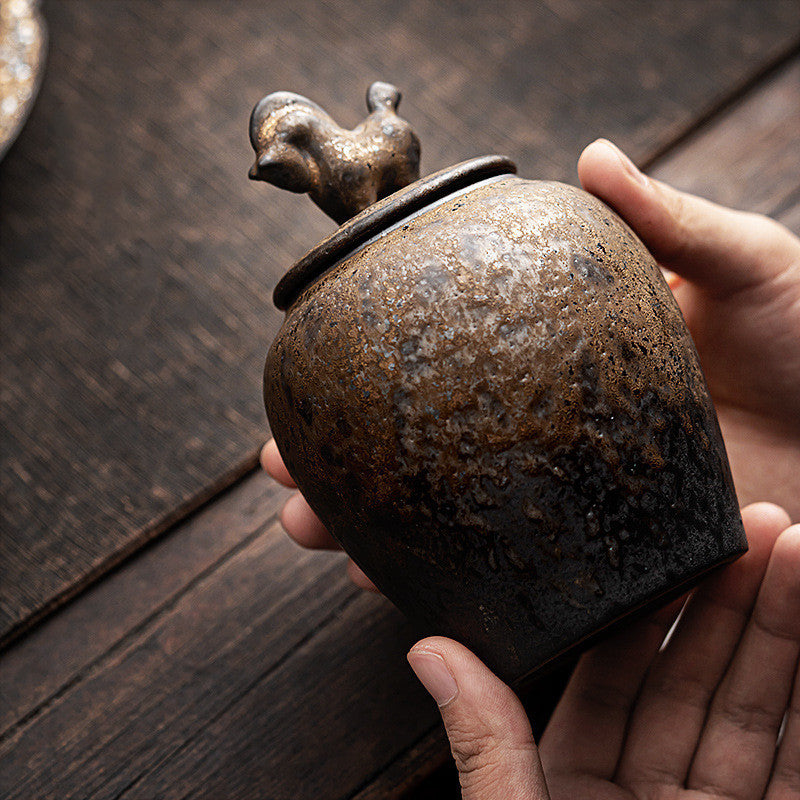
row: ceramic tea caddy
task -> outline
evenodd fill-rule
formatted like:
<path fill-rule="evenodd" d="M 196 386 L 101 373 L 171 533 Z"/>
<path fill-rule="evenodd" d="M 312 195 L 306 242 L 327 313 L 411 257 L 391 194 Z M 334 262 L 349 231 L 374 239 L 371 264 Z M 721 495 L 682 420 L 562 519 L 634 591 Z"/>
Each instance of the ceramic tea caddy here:
<path fill-rule="evenodd" d="M 595 197 L 566 184 L 519 179 L 512 161 L 500 156 L 480 157 L 418 180 L 419 142 L 397 112 L 399 91 L 387 84 L 372 84 L 366 96 L 370 115 L 356 130 L 344 132 L 315 102 L 283 91 L 265 97 L 253 111 L 249 130 L 257 159 L 249 175 L 310 196 L 342 226 L 292 267 L 275 289 L 274 301 L 287 315 L 266 359 L 264 393 L 269 424 L 290 474 L 325 526 L 383 593 L 427 632 L 450 636 L 467 645 L 504 679 L 517 685 L 585 646 L 632 614 L 665 602 L 747 549 L 722 438 L 693 343 L 660 270 L 642 243 L 616 214 Z"/>

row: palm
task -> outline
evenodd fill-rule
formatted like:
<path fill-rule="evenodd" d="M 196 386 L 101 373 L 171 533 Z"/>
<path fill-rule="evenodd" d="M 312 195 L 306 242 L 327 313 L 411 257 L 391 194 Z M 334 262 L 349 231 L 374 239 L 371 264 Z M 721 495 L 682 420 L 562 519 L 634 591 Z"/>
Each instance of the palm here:
<path fill-rule="evenodd" d="M 581 795 L 571 795 L 567 792 L 562 793 L 564 797 L 580 797 L 584 800 L 721 800 L 719 795 L 701 791 L 676 788 L 671 785 L 651 786 L 639 793 L 619 786 L 612 782 L 595 779 L 589 779 L 583 786 Z M 554 797 L 561 797 L 560 793 L 551 787 L 551 791 Z"/>
<path fill-rule="evenodd" d="M 707 800 L 711 800 L 713 795 L 687 790 L 675 790 L 675 787 L 664 786 L 660 787 L 649 787 L 646 793 L 640 794 L 625 788 L 621 787 L 613 782 L 587 776 L 584 783 L 580 783 L 580 794 L 575 793 L 573 787 L 568 786 L 560 787 L 551 780 L 549 789 L 554 797 L 580 797 L 584 800 Z M 719 796 L 712 799 L 720 800 Z"/>

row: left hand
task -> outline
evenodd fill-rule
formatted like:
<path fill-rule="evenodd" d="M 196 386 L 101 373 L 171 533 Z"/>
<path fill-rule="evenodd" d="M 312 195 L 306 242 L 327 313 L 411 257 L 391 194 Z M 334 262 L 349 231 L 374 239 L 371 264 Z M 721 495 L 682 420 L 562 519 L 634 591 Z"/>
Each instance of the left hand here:
<path fill-rule="evenodd" d="M 681 607 L 681 601 L 631 625 L 582 657 L 537 749 L 526 714 L 517 697 L 466 648 L 449 639 L 434 637 L 419 642 L 409 653 L 409 662 L 440 708 L 460 777 L 463 800 L 514 800 L 518 798 L 586 800 L 658 799 L 701 800 L 721 798 L 783 800 L 800 797 L 800 525 L 789 526 L 789 516 L 775 505 L 755 504 L 742 511 L 751 550 L 746 555 L 702 584 L 689 598 L 678 625 L 666 645 L 661 646 Z M 785 729 L 779 743 L 779 729 L 787 711 Z"/>
<path fill-rule="evenodd" d="M 296 543 L 305 548 L 323 550 L 341 550 L 339 546 L 310 507 L 300 492 L 295 492 L 287 501 L 281 510 L 281 523 L 288 534 Z M 275 439 L 270 439 L 264 446 L 260 454 L 260 463 L 264 470 L 277 482 L 291 489 L 297 489 L 296 484 L 290 475 L 281 457 Z M 351 558 L 347 561 L 347 573 L 352 582 L 361 588 L 369 591 L 378 592 L 377 588 Z"/>

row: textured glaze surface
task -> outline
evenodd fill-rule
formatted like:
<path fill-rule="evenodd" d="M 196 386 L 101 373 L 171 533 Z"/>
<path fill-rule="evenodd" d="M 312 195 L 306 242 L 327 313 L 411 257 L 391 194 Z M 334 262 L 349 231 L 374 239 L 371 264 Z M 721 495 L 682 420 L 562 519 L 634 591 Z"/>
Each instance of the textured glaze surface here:
<path fill-rule="evenodd" d="M 316 245 L 287 272 L 275 287 L 273 299 L 277 309 L 286 310 L 309 284 L 330 267 L 379 234 L 388 230 L 401 221 L 455 193 L 489 178 L 516 173 L 516 166 L 508 157 L 494 155 L 471 159 L 425 177 L 377 202 L 342 225 L 331 235 Z"/>
<path fill-rule="evenodd" d="M 348 552 L 391 600 L 431 631 L 455 637 L 472 648 L 506 679 L 519 679 L 614 621 L 747 549 L 723 445 L 694 349 L 675 303 L 649 253 L 618 217 L 595 198 L 571 186 L 507 177 L 477 187 L 407 221 L 343 260 L 308 287 L 293 305 L 267 359 L 264 394 L 270 423 L 288 468 L 316 512 Z"/>

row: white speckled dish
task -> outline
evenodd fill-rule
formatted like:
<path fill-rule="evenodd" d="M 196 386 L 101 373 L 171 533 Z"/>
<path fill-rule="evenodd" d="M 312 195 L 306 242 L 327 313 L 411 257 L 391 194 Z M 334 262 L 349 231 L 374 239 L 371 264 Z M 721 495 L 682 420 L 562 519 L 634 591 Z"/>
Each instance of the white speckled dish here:
<path fill-rule="evenodd" d="M 46 28 L 40 12 L 38 0 L 0 0 L 0 159 L 2 159 L 20 131 L 29 113 L 38 90 L 44 66 L 46 45 Z"/>

